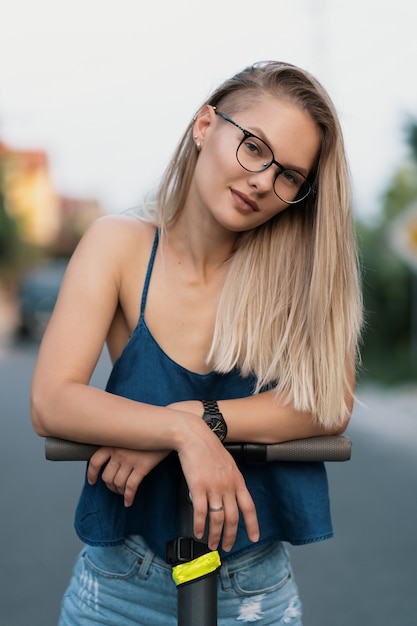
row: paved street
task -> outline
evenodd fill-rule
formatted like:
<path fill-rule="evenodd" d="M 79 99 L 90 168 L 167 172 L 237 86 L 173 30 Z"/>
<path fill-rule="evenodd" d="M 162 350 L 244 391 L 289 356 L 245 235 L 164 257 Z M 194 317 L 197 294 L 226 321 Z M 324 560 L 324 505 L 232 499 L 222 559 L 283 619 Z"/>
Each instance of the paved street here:
<path fill-rule="evenodd" d="M 306 626 L 415 626 L 417 622 L 416 563 L 417 553 L 417 388 L 399 393 L 370 389 L 359 391 L 359 396 L 367 408 L 356 406 L 348 433 L 353 440 L 352 459 L 349 463 L 328 464 L 335 532 L 335 538 L 324 543 L 293 549 L 293 560 L 304 604 Z"/>
<path fill-rule="evenodd" d="M 335 532 L 335 538 L 323 543 L 292 549 L 293 561 L 304 605 L 304 626 L 415 626 L 417 622 L 416 564 L 417 556 L 417 387 L 399 392 L 368 388 L 359 390 L 358 394 L 365 407 L 357 405 L 349 432 L 353 441 L 352 460 L 348 463 L 328 464 Z M 67 583 L 75 556 L 81 545 L 75 536 L 72 525 L 73 515 L 83 475 L 83 463 L 51 463 L 44 460 L 43 443 L 32 431 L 29 419 L 28 393 L 37 346 L 21 346 L 15 349 L 7 348 L 0 354 L 0 415 L 2 427 L 0 442 L 1 507 L 0 560 L 0 626 L 55 626 L 61 597 Z M 108 361 L 103 357 L 93 383 L 102 385 L 106 376 Z"/>

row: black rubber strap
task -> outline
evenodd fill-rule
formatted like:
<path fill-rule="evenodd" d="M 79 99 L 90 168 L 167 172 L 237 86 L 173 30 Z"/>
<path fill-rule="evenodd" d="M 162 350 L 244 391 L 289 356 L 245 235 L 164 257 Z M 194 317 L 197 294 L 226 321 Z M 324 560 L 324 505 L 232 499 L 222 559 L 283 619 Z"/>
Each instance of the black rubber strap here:
<path fill-rule="evenodd" d="M 177 539 L 166 542 L 166 562 L 174 566 L 190 561 L 210 552 L 207 544 L 198 541 L 191 537 L 178 537 Z"/>

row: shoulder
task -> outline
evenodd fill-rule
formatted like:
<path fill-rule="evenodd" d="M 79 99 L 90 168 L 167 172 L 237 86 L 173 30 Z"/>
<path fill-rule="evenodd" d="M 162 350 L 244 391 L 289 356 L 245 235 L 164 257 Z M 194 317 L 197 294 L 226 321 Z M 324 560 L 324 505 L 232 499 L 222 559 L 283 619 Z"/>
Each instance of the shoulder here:
<path fill-rule="evenodd" d="M 155 226 L 133 217 L 112 215 L 102 217 L 94 221 L 86 231 L 72 256 L 63 281 L 64 286 L 69 285 L 80 290 L 83 285 L 84 290 L 96 292 L 99 288 L 102 293 L 112 291 L 116 299 L 122 284 L 131 273 L 133 268 L 146 267 L 155 235 Z"/>
<path fill-rule="evenodd" d="M 83 238 L 87 240 L 89 244 L 105 244 L 115 248 L 119 247 L 123 249 L 123 246 L 132 244 L 137 246 L 143 243 L 145 244 L 154 238 L 156 228 L 152 224 L 135 217 L 120 215 L 107 215 L 99 218 L 92 223 L 86 232 Z"/>
<path fill-rule="evenodd" d="M 120 215 L 108 215 L 95 220 L 89 227 L 83 236 L 77 248 L 75 256 L 83 258 L 84 262 L 89 259 L 94 260 L 96 265 L 101 263 L 105 266 L 121 263 L 132 261 L 132 257 L 136 258 L 142 254 L 147 257 L 152 246 L 155 235 L 155 226 L 138 218 Z"/>

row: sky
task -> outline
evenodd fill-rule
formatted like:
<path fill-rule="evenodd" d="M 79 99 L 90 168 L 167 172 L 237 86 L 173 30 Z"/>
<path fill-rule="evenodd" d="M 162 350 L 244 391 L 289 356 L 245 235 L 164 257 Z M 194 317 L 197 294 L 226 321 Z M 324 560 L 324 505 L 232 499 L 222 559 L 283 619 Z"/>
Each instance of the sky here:
<path fill-rule="evenodd" d="M 70 0 L 5 0 L 1 10 L 0 63 L 0 140 L 14 148 L 44 150 L 48 153 L 53 184 L 60 195 L 98 198 L 106 212 L 117 213 L 139 204 L 155 186 L 190 118 L 217 84 L 255 60 L 276 59 L 297 64 L 313 73 L 328 90 L 337 108 L 343 128 L 354 193 L 355 211 L 366 220 L 377 219 L 381 197 L 395 170 L 408 154 L 403 131 L 406 120 L 417 115 L 417 89 L 415 80 L 417 4 L 409 0 L 352 0 L 343 3 L 330 0 L 264 0 L 258 3 L 247 0 L 153 0 Z"/>

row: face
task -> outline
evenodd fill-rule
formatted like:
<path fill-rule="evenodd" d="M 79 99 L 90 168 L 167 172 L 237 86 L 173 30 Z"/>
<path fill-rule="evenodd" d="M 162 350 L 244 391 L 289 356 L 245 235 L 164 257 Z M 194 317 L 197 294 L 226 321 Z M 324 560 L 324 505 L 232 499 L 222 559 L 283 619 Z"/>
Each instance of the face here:
<path fill-rule="evenodd" d="M 291 206 L 278 198 L 274 191 L 274 181 L 279 169 L 275 164 L 260 172 L 249 172 L 240 165 L 236 158 L 236 149 L 244 136 L 242 130 L 217 115 L 212 107 L 207 106 L 201 110 L 194 127 L 194 134 L 201 143 L 201 151 L 198 158 L 193 181 L 190 191 L 189 202 L 193 207 L 199 206 L 210 214 L 218 224 L 233 232 L 242 232 L 259 226 L 284 210 L 291 210 Z M 265 97 L 253 106 L 229 115 L 232 120 L 240 126 L 265 141 L 271 147 L 275 159 L 280 165 L 308 176 L 315 163 L 320 146 L 320 131 L 309 114 L 288 101 Z"/>

